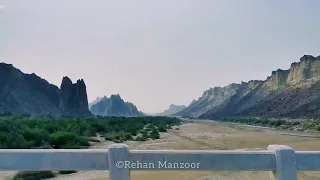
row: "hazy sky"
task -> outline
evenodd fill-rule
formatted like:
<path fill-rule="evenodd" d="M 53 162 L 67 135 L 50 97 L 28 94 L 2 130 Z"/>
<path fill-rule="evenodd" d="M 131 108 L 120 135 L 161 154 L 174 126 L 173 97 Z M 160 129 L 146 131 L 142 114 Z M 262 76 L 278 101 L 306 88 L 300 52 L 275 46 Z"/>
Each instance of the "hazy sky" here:
<path fill-rule="evenodd" d="M 89 101 L 93 100 L 98 96 L 109 95 L 118 93 L 126 100 L 135 103 L 140 110 L 149 113 L 159 112 L 167 108 L 171 104 L 189 104 L 191 100 L 200 96 L 204 90 L 214 86 L 222 86 L 235 82 L 247 81 L 253 79 L 264 79 L 271 74 L 271 71 L 279 68 L 288 69 L 292 62 L 297 61 L 305 54 L 310 54 L 316 56 L 320 55 L 320 0 L 203 0 L 42 0 L 0 0 L 0 61 L 11 63 L 16 67 L 27 73 L 33 72 L 59 87 L 63 76 L 68 76 L 74 81 L 82 77 L 86 83 Z"/>

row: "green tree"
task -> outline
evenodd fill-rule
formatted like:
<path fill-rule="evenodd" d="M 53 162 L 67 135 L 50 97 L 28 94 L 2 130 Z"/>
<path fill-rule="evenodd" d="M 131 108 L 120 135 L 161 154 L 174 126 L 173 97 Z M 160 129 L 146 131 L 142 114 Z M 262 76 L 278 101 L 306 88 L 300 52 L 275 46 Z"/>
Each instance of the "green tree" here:
<path fill-rule="evenodd" d="M 21 134 L 15 133 L 17 132 L 11 132 L 13 133 L 9 133 L 7 137 L 6 142 L 5 144 L 8 149 L 25 149 L 30 147 L 30 143 L 29 145 L 28 143 Z"/>
<path fill-rule="evenodd" d="M 158 126 L 159 133 L 160 132 L 167 132 L 167 130 L 165 126 L 161 124 L 161 125 Z"/>
<path fill-rule="evenodd" d="M 58 149 L 70 147 L 88 146 L 90 145 L 88 141 L 84 138 L 73 133 L 67 132 L 57 132 L 50 135 L 50 144 L 53 148 Z"/>
<path fill-rule="evenodd" d="M 155 128 L 153 128 L 150 134 L 150 138 L 155 139 L 159 139 L 160 137 L 158 130 Z"/>

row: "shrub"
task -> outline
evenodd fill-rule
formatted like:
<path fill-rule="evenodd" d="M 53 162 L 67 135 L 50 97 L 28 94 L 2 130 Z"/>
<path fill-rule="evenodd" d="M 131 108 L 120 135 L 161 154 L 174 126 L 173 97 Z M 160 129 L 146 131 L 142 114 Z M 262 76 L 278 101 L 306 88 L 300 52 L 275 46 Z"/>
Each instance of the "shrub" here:
<path fill-rule="evenodd" d="M 294 126 L 302 124 L 298 121 L 295 121 L 291 123 L 293 127 Z"/>
<path fill-rule="evenodd" d="M 138 138 L 137 136 L 135 140 L 138 141 L 146 141 L 148 139 L 142 136 L 138 136 Z"/>
<path fill-rule="evenodd" d="M 151 124 L 147 124 L 145 128 L 145 130 L 150 131 L 151 130 L 153 125 Z"/>
<path fill-rule="evenodd" d="M 84 138 L 74 133 L 68 132 L 57 132 L 50 135 L 50 143 L 53 148 L 58 149 L 70 147 L 88 146 L 90 146 L 89 142 Z"/>
<path fill-rule="evenodd" d="M 121 136 L 122 138 L 122 132 L 109 132 L 111 133 L 107 133 L 104 135 L 106 140 L 112 141 L 119 140 L 117 141 L 122 140 Z"/>
<path fill-rule="evenodd" d="M 150 136 L 150 138 L 155 139 L 159 139 L 160 137 L 158 130 L 155 128 L 151 131 Z"/>
<path fill-rule="evenodd" d="M 31 146 L 32 146 L 33 142 L 27 142 L 22 135 L 15 132 L 11 133 L 9 133 L 6 139 L 6 145 L 8 149 L 25 149 Z"/>
<path fill-rule="evenodd" d="M 34 128 L 36 129 L 26 128 L 22 131 L 22 134 L 25 140 L 29 141 L 33 141 L 33 145 L 39 147 L 37 146 L 41 146 L 43 143 L 44 142 L 49 140 L 49 133 L 42 129 Z"/>
<path fill-rule="evenodd" d="M 158 131 L 161 132 L 167 132 L 167 128 L 166 130 L 165 126 L 161 125 L 158 127 Z"/>
<path fill-rule="evenodd" d="M 136 130 L 135 132 L 131 132 L 132 137 L 133 136 L 136 136 L 137 134 Z"/>
<path fill-rule="evenodd" d="M 281 124 L 285 124 L 285 121 L 283 120 L 276 120 L 275 125 L 277 127 L 283 125 Z"/>
<path fill-rule="evenodd" d="M 100 123 L 93 123 L 92 125 L 91 123 L 91 127 L 93 130 L 94 128 L 96 132 L 104 132 L 106 127 L 102 124 Z"/>
<path fill-rule="evenodd" d="M 122 142 L 128 140 L 132 140 L 132 137 L 130 133 L 121 131 L 122 132 L 113 132 L 105 134 L 105 139 L 109 141 L 118 142 L 116 143 Z"/>
<path fill-rule="evenodd" d="M 62 170 L 64 171 L 60 171 L 57 173 L 62 174 L 72 174 L 78 172 L 74 170 Z"/>
<path fill-rule="evenodd" d="M 87 141 L 92 142 L 100 142 L 100 140 L 92 137 L 88 137 L 87 140 Z"/>
<path fill-rule="evenodd" d="M 269 120 L 268 123 L 269 126 L 273 126 L 277 123 L 275 121 L 271 120 Z"/>
<path fill-rule="evenodd" d="M 55 177 L 55 174 L 51 171 L 21 171 L 23 172 L 18 172 L 13 178 L 12 180 L 40 180 L 44 179 L 51 178 Z"/>
<path fill-rule="evenodd" d="M 125 133 L 124 138 L 125 136 L 125 140 L 132 140 L 133 139 L 130 133 Z"/>
<path fill-rule="evenodd" d="M 149 138 L 148 132 L 149 131 L 145 130 L 143 131 L 142 132 L 142 138 L 146 140 Z"/>

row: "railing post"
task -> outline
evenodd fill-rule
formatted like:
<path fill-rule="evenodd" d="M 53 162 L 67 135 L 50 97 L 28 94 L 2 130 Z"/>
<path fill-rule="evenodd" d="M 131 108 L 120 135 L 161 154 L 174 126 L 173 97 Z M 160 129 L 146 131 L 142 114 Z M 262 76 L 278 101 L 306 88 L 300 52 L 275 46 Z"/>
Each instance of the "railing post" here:
<path fill-rule="evenodd" d="M 273 151 L 275 153 L 276 167 L 276 171 L 274 172 L 270 172 L 270 180 L 297 180 L 297 170 L 295 152 L 291 147 L 283 145 L 269 145 L 268 148 L 269 151 Z"/>
<path fill-rule="evenodd" d="M 109 176 L 109 180 L 129 180 L 130 178 L 129 168 L 124 167 L 127 160 L 128 162 L 129 152 L 128 148 L 126 144 L 114 144 L 110 145 L 108 150 Z"/>

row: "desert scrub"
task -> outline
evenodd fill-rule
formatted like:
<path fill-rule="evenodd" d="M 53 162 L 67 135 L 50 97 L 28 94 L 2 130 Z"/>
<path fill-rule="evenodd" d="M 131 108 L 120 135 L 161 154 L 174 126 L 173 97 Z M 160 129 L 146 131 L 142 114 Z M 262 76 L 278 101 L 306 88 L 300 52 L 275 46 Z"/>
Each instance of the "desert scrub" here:
<path fill-rule="evenodd" d="M 40 180 L 44 179 L 51 178 L 55 177 L 55 174 L 51 171 L 21 171 L 23 172 L 19 172 L 11 179 L 14 180 Z"/>
<path fill-rule="evenodd" d="M 88 136 L 87 141 L 92 142 L 102 142 L 100 140 L 93 137 L 89 137 Z"/>
<path fill-rule="evenodd" d="M 105 140 L 116 142 L 118 143 L 123 142 L 127 140 L 132 140 L 132 135 L 130 133 L 121 131 L 119 132 L 112 132 L 105 134 Z"/>
<path fill-rule="evenodd" d="M 89 141 L 92 142 L 99 142 L 89 137 L 94 137 L 98 134 L 102 135 L 108 140 L 115 142 L 122 142 L 128 140 L 132 140 L 134 135 L 135 136 L 142 134 L 143 138 L 137 138 L 140 140 L 148 139 L 151 131 L 156 127 L 163 132 L 172 126 L 181 124 L 181 120 L 177 118 L 165 117 L 103 117 L 81 118 L 59 117 L 61 118 L 48 117 L 12 116 L 0 116 L 0 149 L 32 149 L 45 146 L 50 146 L 56 149 L 79 148 L 88 148 L 90 145 Z M 154 138 L 156 137 L 154 132 L 153 134 Z M 144 130 L 147 125 L 148 129 Z"/>
<path fill-rule="evenodd" d="M 153 128 L 151 132 L 150 133 L 149 137 L 152 139 L 159 139 L 160 137 L 160 136 L 159 132 L 157 128 Z"/>
<path fill-rule="evenodd" d="M 57 173 L 62 174 L 72 174 L 78 172 L 74 170 L 62 170 L 64 171 L 60 171 Z"/>

